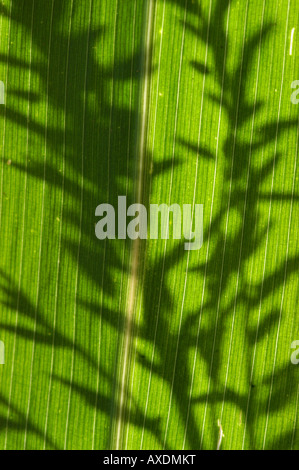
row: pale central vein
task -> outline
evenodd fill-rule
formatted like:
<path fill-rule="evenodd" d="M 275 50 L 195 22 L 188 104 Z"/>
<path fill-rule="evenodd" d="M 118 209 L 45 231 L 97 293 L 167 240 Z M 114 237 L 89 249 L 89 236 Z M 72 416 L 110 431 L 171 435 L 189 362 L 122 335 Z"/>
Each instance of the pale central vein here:
<path fill-rule="evenodd" d="M 127 372 L 128 372 L 133 319 L 134 315 L 135 300 L 137 295 L 139 282 L 138 279 L 139 253 L 139 238 L 132 243 L 131 265 L 128 283 L 128 295 L 126 309 L 122 359 L 122 369 L 119 387 L 118 409 L 116 423 L 116 450 L 119 449 L 121 442 L 121 434 L 123 426 L 124 410 L 126 391 Z M 138 157 L 137 191 L 136 192 L 137 202 L 141 203 L 142 199 L 143 185 L 143 176 L 146 153 L 147 119 L 149 99 L 151 58 L 151 41 L 152 29 L 154 18 L 154 11 L 153 0 L 147 1 L 146 18 L 146 29 L 143 52 L 144 56 L 142 76 L 143 84 L 140 106 L 141 111 L 139 120 Z"/>

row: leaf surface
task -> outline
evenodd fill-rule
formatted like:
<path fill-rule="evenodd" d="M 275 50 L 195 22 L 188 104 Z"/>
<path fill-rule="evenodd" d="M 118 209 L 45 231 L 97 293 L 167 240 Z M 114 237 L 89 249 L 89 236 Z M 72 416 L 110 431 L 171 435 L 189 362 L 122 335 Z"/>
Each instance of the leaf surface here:
<path fill-rule="evenodd" d="M 299 338 L 297 315 L 298 291 L 298 107 L 291 102 L 292 82 L 298 78 L 298 16 L 295 2 L 284 0 L 254 2 L 229 0 L 103 0 L 72 1 L 4 0 L 0 7 L 0 80 L 4 82 L 6 104 L 1 106 L 0 235 L 0 340 L 5 344 L 5 365 L 0 365 L 0 449 L 298 449 L 298 367 L 291 362 L 292 343 Z M 95 235 L 95 207 L 106 202 L 117 208 L 119 196 L 127 196 L 127 204 L 142 203 L 149 210 L 151 204 L 204 205 L 204 243 L 200 250 L 184 251 L 184 239 L 98 240 Z"/>

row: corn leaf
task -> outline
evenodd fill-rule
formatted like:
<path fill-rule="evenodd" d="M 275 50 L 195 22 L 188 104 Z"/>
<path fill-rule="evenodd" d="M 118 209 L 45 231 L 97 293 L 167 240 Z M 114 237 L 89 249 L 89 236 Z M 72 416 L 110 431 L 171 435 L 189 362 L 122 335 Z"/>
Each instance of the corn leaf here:
<path fill-rule="evenodd" d="M 0 236 L 0 338 L 6 364 L 0 366 L 0 449 L 299 449 L 298 414 L 299 387 L 294 342 L 299 339 L 297 314 L 298 296 L 298 109 L 293 82 L 298 79 L 299 41 L 298 8 L 291 0 L 260 1 L 210 0 L 2 0 L 0 7 L 0 79 L 4 84 L 5 104 L 1 104 Z M 103 203 L 112 204 L 118 217 L 118 196 L 126 196 L 127 205 L 138 203 L 149 209 L 154 203 L 178 206 L 203 204 L 203 245 L 200 250 L 185 250 L 185 240 L 171 236 L 178 227 L 171 217 L 169 239 L 97 239 L 95 209 Z"/>

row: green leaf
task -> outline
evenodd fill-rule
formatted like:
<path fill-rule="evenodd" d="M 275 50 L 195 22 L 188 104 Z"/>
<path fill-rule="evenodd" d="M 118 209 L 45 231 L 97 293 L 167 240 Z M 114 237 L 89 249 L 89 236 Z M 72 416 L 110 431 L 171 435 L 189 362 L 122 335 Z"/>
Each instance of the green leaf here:
<path fill-rule="evenodd" d="M 257 2 L 229 0 L 60 0 L 3 0 L 0 6 L 0 78 L 5 88 L 5 105 L 1 105 L 0 236 L 0 339 L 5 350 L 5 364 L 0 366 L 0 449 L 299 449 L 298 414 L 298 367 L 291 361 L 293 341 L 299 340 L 297 315 L 298 289 L 298 179 L 299 107 L 291 102 L 292 83 L 299 78 L 298 14 L 294 1 L 278 0 Z M 150 204 L 204 205 L 204 243 L 200 250 L 184 250 L 184 240 L 168 239 L 96 239 L 96 206 L 107 202 L 117 208 L 118 196 L 127 196 L 127 205 L 140 202 L 149 210 Z"/>

